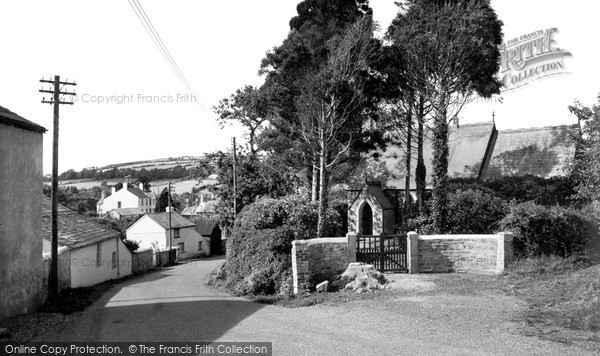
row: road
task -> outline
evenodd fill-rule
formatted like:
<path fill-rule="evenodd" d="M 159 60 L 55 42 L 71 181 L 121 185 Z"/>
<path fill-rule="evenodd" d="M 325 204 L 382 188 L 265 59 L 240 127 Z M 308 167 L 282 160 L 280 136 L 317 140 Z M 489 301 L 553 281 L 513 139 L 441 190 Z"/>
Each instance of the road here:
<path fill-rule="evenodd" d="M 359 300 L 337 305 L 318 305 L 310 307 L 292 308 L 258 304 L 245 299 L 231 296 L 204 286 L 204 282 L 212 270 L 222 263 L 222 259 L 194 261 L 160 270 L 119 284 L 83 312 L 78 313 L 69 321 L 37 337 L 34 341 L 124 341 L 128 342 L 169 341 L 195 342 L 218 341 L 269 341 L 273 343 L 274 355 L 413 355 L 418 354 L 443 355 L 563 355 L 567 354 L 582 355 L 584 351 L 560 344 L 520 335 L 515 329 L 514 319 L 523 304 L 512 297 L 497 295 L 462 296 L 458 295 L 417 295 L 400 291 L 388 298 L 371 300 Z"/>

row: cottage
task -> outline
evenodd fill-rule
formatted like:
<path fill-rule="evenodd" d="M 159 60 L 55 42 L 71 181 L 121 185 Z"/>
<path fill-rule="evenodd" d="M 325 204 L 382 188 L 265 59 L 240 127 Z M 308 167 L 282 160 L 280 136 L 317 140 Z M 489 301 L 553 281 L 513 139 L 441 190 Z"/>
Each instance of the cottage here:
<path fill-rule="evenodd" d="M 194 222 L 196 231 L 203 237 L 204 241 L 204 245 L 205 251 L 207 255 L 216 255 L 221 254 L 224 249 L 222 247 L 222 232 L 220 227 L 217 222 L 212 220 L 208 220 L 196 219 Z"/>
<path fill-rule="evenodd" d="M 115 209 L 111 210 L 108 212 L 108 216 L 115 220 L 130 219 L 135 219 L 145 214 L 145 213 L 142 209 L 136 208 L 123 208 L 119 209 Z"/>
<path fill-rule="evenodd" d="M 178 247 L 179 259 L 185 259 L 210 254 L 210 240 L 202 237 L 195 229 L 195 224 L 187 220 L 177 213 L 162 212 L 156 213 L 146 214 L 139 219 L 126 230 L 127 237 L 128 239 L 139 243 L 140 248 L 152 248 L 156 250 L 160 250 L 167 249 L 169 246 Z"/>
<path fill-rule="evenodd" d="M 40 238 L 42 231 L 42 205 L 39 198 L 42 194 L 42 180 L 43 134 L 46 129 L 0 106 L 0 184 L 3 188 L 0 192 L 0 240 L 1 244 L 0 253 L 0 320 L 17 314 L 29 312 L 44 302 L 46 296 L 43 293 L 43 281 L 44 267 L 42 257 L 42 242 Z"/>
<path fill-rule="evenodd" d="M 130 275 L 132 271 L 132 255 L 121 239 L 119 232 L 112 230 L 101 225 L 84 216 L 78 214 L 59 204 L 58 209 L 58 246 L 68 248 L 67 266 L 66 271 L 60 267 L 65 265 L 59 262 L 59 284 L 73 288 L 89 286 Z M 43 197 L 43 237 L 44 253 L 49 255 L 51 244 L 51 199 Z"/>
<path fill-rule="evenodd" d="M 156 201 L 156 196 L 152 193 L 144 192 L 142 183 L 139 184 L 139 187 L 129 187 L 125 181 L 122 188 L 117 191 L 115 187 L 112 187 L 110 196 L 106 197 L 103 195 L 97 204 L 97 212 L 98 216 L 102 216 L 114 209 L 131 208 L 136 208 L 141 209 L 143 213 L 151 213 L 155 211 Z"/>

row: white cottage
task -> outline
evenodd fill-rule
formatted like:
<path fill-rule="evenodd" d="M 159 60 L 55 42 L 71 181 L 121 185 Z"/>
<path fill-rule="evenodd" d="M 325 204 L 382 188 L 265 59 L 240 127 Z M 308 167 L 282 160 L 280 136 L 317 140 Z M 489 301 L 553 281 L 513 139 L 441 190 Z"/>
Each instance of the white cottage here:
<path fill-rule="evenodd" d="M 103 226 L 86 217 L 78 214 L 59 204 L 58 213 L 58 241 L 59 247 L 66 247 L 69 256 L 68 261 L 69 270 L 62 272 L 59 266 L 59 279 L 61 284 L 73 288 L 91 286 L 110 280 L 130 275 L 132 271 L 132 255 L 123 242 L 118 232 Z M 51 253 L 51 200 L 44 196 L 43 201 L 43 249 L 45 256 Z"/>
<path fill-rule="evenodd" d="M 140 249 L 147 248 L 152 248 L 156 250 L 162 250 L 168 248 L 169 246 L 178 247 L 179 258 L 184 259 L 206 255 L 210 255 L 210 238 L 202 237 L 195 229 L 195 225 L 175 212 L 164 212 L 144 215 L 128 228 L 126 232 L 128 239 L 139 243 Z M 171 237 L 169 234 L 169 226 L 171 227 Z M 169 225 L 169 215 L 171 220 Z"/>
<path fill-rule="evenodd" d="M 144 213 L 151 213 L 155 211 L 156 197 L 153 193 L 148 193 L 143 191 L 143 185 L 141 182 L 138 187 L 128 187 L 128 185 L 125 181 L 122 188 L 116 192 L 116 187 L 112 187 L 110 196 L 106 197 L 103 196 L 97 203 L 97 212 L 98 216 L 102 216 L 115 209 L 136 208 L 140 209 Z"/>

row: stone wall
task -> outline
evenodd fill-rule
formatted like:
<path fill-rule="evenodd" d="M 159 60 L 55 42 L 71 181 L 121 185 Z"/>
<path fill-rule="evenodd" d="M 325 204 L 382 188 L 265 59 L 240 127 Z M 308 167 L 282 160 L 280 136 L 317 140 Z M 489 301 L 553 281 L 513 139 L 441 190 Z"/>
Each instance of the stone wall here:
<path fill-rule="evenodd" d="M 159 268 L 170 265 L 177 262 L 177 248 L 175 247 L 170 250 L 168 249 L 155 251 L 153 256 L 153 263 L 156 268 Z"/>
<path fill-rule="evenodd" d="M 292 242 L 292 265 L 293 273 L 294 293 L 298 293 L 309 288 L 313 284 L 317 283 L 332 277 L 342 272 L 347 268 L 349 263 L 356 261 L 356 235 L 349 233 L 346 237 L 336 238 L 324 238 L 305 240 L 296 240 Z"/>
<path fill-rule="evenodd" d="M 420 236 L 411 231 L 408 236 L 408 249 L 409 273 L 447 273 L 451 272 L 464 273 L 503 273 L 505 266 L 513 260 L 512 233 L 502 233 L 494 235 L 440 235 Z"/>
<path fill-rule="evenodd" d="M 58 284 L 59 292 L 71 288 L 71 265 L 70 250 L 63 247 L 59 248 L 58 255 Z M 44 264 L 43 287 L 42 294 L 44 301 L 48 295 L 49 289 L 49 281 L 51 260 L 51 256 L 44 256 Z"/>
<path fill-rule="evenodd" d="M 145 249 L 132 252 L 132 274 L 136 275 L 145 273 L 150 270 L 154 269 L 153 256 L 153 249 Z"/>

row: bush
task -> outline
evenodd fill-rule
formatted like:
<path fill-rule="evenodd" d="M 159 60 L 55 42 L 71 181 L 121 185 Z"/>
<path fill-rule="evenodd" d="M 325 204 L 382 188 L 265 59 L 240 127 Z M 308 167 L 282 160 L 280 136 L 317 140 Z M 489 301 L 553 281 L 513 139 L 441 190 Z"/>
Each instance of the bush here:
<path fill-rule="evenodd" d="M 507 203 L 493 194 L 489 189 L 466 185 L 459 188 L 459 190 L 449 194 L 448 217 L 448 224 L 446 228 L 446 233 L 453 234 L 477 234 L 494 233 L 498 228 L 499 221 L 507 214 Z M 432 234 L 434 230 L 430 216 L 423 215 L 408 220 L 407 225 L 408 231 L 416 231 L 422 234 Z"/>
<path fill-rule="evenodd" d="M 514 247 L 516 257 L 523 257 L 550 255 L 556 255 L 562 257 L 566 257 L 583 253 L 588 242 L 597 232 L 593 223 L 578 212 L 573 210 L 557 206 L 547 207 L 530 202 L 511 204 L 509 213 L 500 223 L 501 230 L 510 231 L 515 234 Z"/>
<path fill-rule="evenodd" d="M 285 294 L 291 292 L 291 246 L 292 240 L 316 238 L 317 214 L 317 205 L 299 196 L 289 196 L 281 199 L 274 199 L 268 198 L 262 199 L 246 207 L 238 216 L 228 246 L 229 251 L 224 274 L 226 279 L 225 286 L 235 293 L 244 295 L 249 294 Z M 329 227 L 328 234 L 335 234 L 340 227 L 339 214 L 333 209 L 329 209 L 328 214 Z"/>

